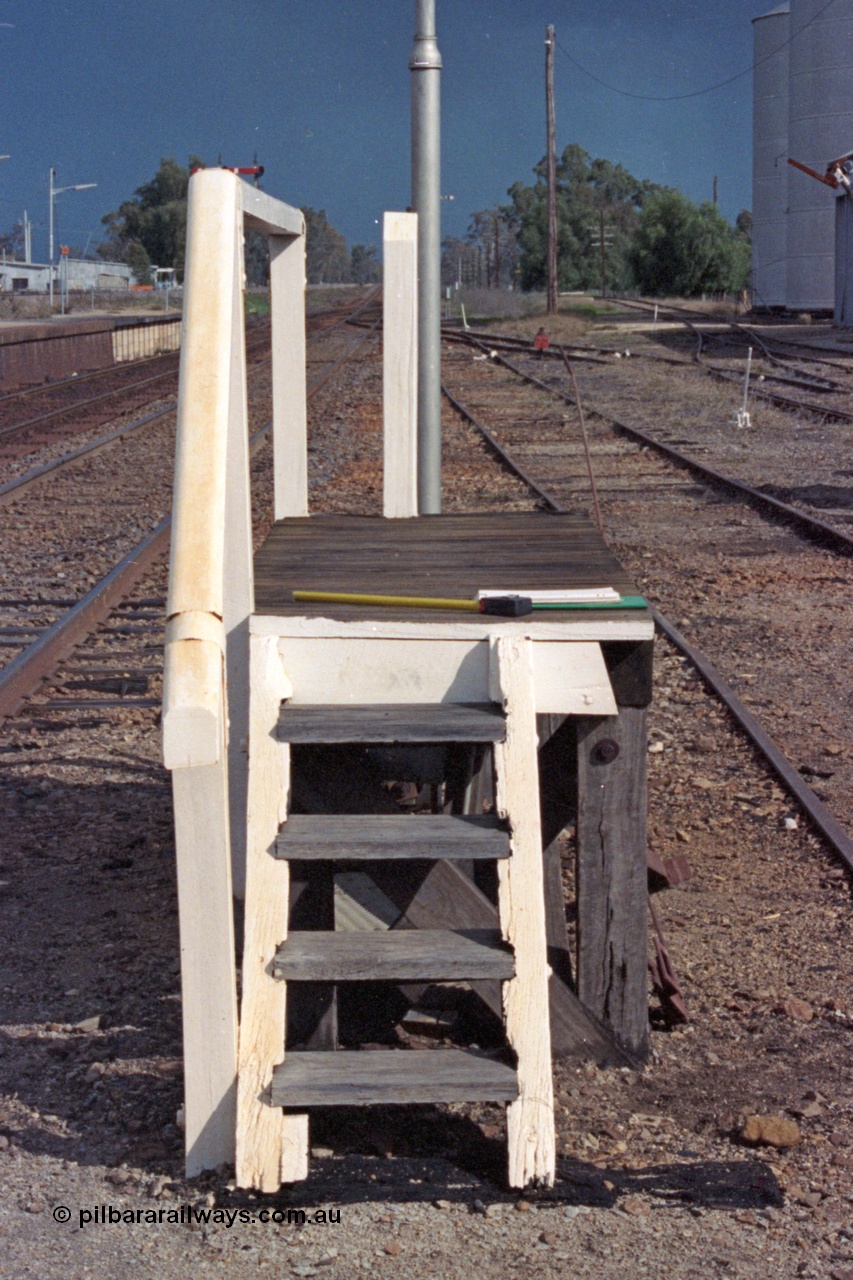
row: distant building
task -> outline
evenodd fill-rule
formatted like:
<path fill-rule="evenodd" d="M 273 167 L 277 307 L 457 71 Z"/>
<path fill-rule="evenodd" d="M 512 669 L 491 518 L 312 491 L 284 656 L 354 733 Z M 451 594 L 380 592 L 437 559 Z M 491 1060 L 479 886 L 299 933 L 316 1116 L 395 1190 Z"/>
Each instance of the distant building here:
<path fill-rule="evenodd" d="M 122 263 L 93 260 L 79 260 L 68 258 L 66 263 L 68 287 L 69 291 L 93 290 L 128 290 L 135 281 L 130 267 Z M 0 293 L 32 292 L 43 293 L 49 292 L 50 280 L 50 267 L 46 264 L 17 262 L 7 259 L 0 264 Z M 58 264 L 54 268 L 54 289 L 59 290 L 61 282 L 61 270 Z"/>

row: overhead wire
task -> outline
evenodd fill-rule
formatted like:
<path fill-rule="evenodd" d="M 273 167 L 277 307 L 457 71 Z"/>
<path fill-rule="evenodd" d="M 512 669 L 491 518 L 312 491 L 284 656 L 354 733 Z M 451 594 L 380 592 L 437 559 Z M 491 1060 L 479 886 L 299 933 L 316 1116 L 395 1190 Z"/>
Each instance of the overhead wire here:
<path fill-rule="evenodd" d="M 702 89 L 676 95 L 652 95 L 635 93 L 621 88 L 603 80 L 583 66 L 556 38 L 555 45 L 574 67 L 600 86 L 618 94 L 636 100 L 659 102 L 681 101 L 703 96 L 727 86 L 749 75 L 759 66 L 776 56 L 814 23 L 837 1 L 827 0 L 827 2 L 814 16 L 774 50 L 753 62 L 749 67 L 721 81 Z"/>

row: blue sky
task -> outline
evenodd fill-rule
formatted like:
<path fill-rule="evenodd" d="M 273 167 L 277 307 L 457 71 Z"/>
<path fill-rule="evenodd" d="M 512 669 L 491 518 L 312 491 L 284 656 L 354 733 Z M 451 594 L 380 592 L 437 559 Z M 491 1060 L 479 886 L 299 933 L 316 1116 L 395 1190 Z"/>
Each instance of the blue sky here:
<path fill-rule="evenodd" d="M 57 197 L 57 239 L 79 246 L 98 243 L 101 218 L 152 176 L 163 154 L 185 163 L 191 153 L 230 165 L 250 163 L 255 152 L 266 167 L 265 189 L 291 203 L 322 208 L 350 242 L 379 242 L 382 210 L 409 204 L 409 57 L 414 27 L 414 0 L 68 0 L 0 0 L 0 151 L 12 157 L 0 165 L 0 230 L 10 228 L 26 208 L 34 224 L 34 257 L 47 255 L 48 167 L 56 167 L 58 185 L 96 181 L 97 189 Z M 445 65 L 442 81 L 443 191 L 455 197 L 444 204 L 444 234 L 464 235 L 471 212 L 503 200 L 512 181 L 530 181 L 532 167 L 544 153 L 544 40 L 547 23 L 555 24 L 558 44 L 603 81 L 637 95 L 676 95 L 704 89 L 751 65 L 752 18 L 773 5 L 742 0 L 595 0 L 436 0 L 438 38 Z M 710 199 L 714 175 L 719 176 L 720 208 L 731 219 L 751 202 L 751 74 L 718 91 L 682 101 L 658 102 L 628 98 L 594 83 L 558 49 L 556 63 L 557 148 L 576 141 L 592 154 L 622 163 L 637 176 L 679 187 L 694 200 Z"/>

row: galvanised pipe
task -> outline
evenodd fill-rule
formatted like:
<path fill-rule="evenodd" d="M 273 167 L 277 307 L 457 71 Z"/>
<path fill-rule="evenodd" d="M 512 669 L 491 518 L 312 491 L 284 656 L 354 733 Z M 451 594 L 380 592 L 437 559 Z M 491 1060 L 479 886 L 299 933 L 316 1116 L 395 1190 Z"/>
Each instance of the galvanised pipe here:
<path fill-rule="evenodd" d="M 418 217 L 418 504 L 419 514 L 435 514 L 441 512 L 441 378 L 440 355 L 441 297 L 440 262 L 440 75 L 442 64 L 435 33 L 435 0 L 416 0 L 416 28 L 414 46 L 409 62 L 411 73 L 412 183 L 412 206 Z"/>

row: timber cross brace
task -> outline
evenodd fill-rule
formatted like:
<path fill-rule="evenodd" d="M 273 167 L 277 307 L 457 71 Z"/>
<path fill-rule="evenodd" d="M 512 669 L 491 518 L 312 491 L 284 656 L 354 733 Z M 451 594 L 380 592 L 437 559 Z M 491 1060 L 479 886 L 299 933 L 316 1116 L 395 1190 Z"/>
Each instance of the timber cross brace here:
<path fill-rule="evenodd" d="M 637 592 L 588 522 L 577 516 L 529 512 L 456 516 L 416 515 L 416 216 L 387 214 L 384 298 L 384 517 L 308 516 L 304 312 L 304 227 L 301 214 L 220 170 L 206 170 L 191 179 L 164 708 L 164 750 L 173 775 L 182 965 L 187 1173 L 236 1160 L 238 1183 L 269 1191 L 308 1175 L 308 1110 L 313 1106 L 490 1100 L 507 1103 L 509 1183 L 519 1187 L 555 1177 L 551 1055 L 634 1063 L 647 1047 L 645 713 L 650 691 L 652 622 L 643 608 L 511 617 L 295 602 L 294 589 L 472 598 L 480 587 L 610 587 L 622 599 Z M 274 409 L 275 525 L 256 556 L 252 556 L 242 296 L 244 219 L 270 238 Z M 380 990 L 410 1001 L 428 984 L 465 982 L 501 1022 L 505 1051 L 494 1056 L 468 1047 L 406 1053 L 350 1047 L 382 1004 Z M 446 803 L 439 812 L 405 814 L 383 786 L 408 770 L 442 779 Z M 558 837 L 573 816 L 577 825 L 577 963 L 567 937 Z M 238 1020 L 233 898 L 245 898 L 242 997 Z"/>

